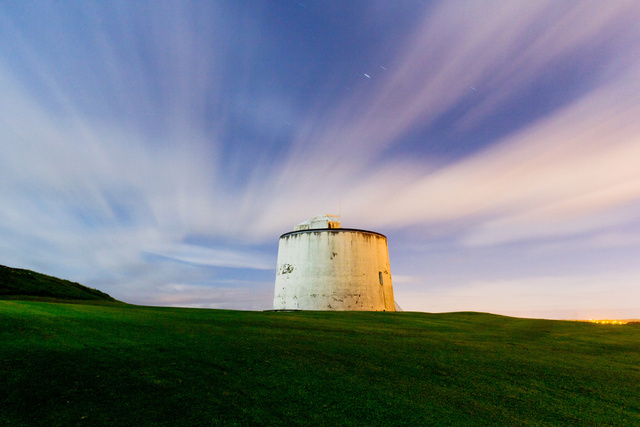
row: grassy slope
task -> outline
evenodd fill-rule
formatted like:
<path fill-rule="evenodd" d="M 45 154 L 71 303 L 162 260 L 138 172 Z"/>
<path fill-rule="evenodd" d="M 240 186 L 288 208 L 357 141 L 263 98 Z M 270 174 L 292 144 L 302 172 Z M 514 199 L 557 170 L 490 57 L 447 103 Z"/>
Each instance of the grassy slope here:
<path fill-rule="evenodd" d="M 98 290 L 86 287 L 80 284 L 27 270 L 8 267 L 0 265 L 0 299 L 38 299 L 61 300 L 81 300 L 106 301 L 117 302 L 112 297 Z"/>
<path fill-rule="evenodd" d="M 446 314 L 406 313 L 249 312 L 121 306 L 95 306 L 0 300 L 0 425 L 90 425 L 299 424 L 346 425 L 505 424 L 589 424 L 640 425 L 640 327 L 509 318 L 485 314 L 462 313 Z"/>

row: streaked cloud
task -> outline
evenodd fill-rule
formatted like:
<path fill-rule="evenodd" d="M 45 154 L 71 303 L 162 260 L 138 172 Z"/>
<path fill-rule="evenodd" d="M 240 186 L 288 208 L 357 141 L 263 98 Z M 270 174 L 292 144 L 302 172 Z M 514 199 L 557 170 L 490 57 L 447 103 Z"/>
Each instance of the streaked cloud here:
<path fill-rule="evenodd" d="M 155 255 L 190 264 L 223 267 L 261 269 L 269 270 L 274 268 L 272 259 L 268 259 L 263 254 L 244 251 L 235 251 L 227 247 L 222 249 L 216 249 L 193 245 L 182 244 L 180 245 L 174 245 L 164 250 L 160 250 L 153 253 Z"/>
<path fill-rule="evenodd" d="M 373 91 L 348 99 L 330 115 L 329 125 L 320 129 L 309 123 L 298 138 L 302 147 L 283 164 L 278 163 L 268 180 L 246 189 L 267 221 L 280 229 L 281 206 L 288 206 L 293 220 L 310 201 L 305 195 L 313 187 L 313 206 L 335 206 L 341 198 L 353 221 L 379 227 L 444 222 L 472 217 L 487 221 L 512 221 L 522 213 L 535 216 L 535 211 L 549 210 L 568 221 L 587 214 L 623 206 L 638 199 L 638 172 L 632 161 L 637 157 L 637 125 L 639 88 L 637 83 L 638 61 L 628 56 L 639 47 L 635 31 L 619 22 L 630 24 L 630 15 L 640 16 L 640 9 L 628 3 L 616 3 L 600 13 L 553 3 L 511 3 L 493 9 L 446 2 L 429 15 L 396 65 Z M 606 62 L 591 76 L 582 92 L 564 105 L 469 156 L 452 162 L 432 158 L 426 162 L 387 156 L 383 145 L 402 144 L 402 135 L 415 126 L 424 126 L 469 96 L 469 86 L 491 88 L 487 97 L 458 120 L 460 128 L 466 129 L 489 115 L 545 73 L 555 73 L 558 63 L 571 58 L 577 61 L 592 55 Z M 263 202 L 257 194 L 267 192 L 270 202 Z M 280 195 L 271 193 L 286 187 Z M 321 175 L 322 185 L 315 185 Z M 620 55 L 628 59 L 623 65 Z M 299 200 L 300 208 L 291 199 Z"/>
<path fill-rule="evenodd" d="M 518 243 L 540 251 L 565 239 L 579 239 L 595 250 L 611 246 L 637 248 L 637 209 L 640 205 L 640 124 L 640 56 L 640 7 L 635 1 L 570 3 L 513 1 L 484 3 L 440 2 L 418 9 L 411 21 L 382 45 L 366 45 L 369 63 L 354 63 L 358 46 L 342 55 L 317 51 L 317 56 L 335 58 L 340 63 L 320 64 L 265 17 L 273 12 L 226 3 L 101 4 L 27 7 L 21 15 L 5 5 L 0 11 L 5 47 L 0 49 L 0 181 L 0 254 L 5 262 L 107 287 L 115 294 L 155 303 L 221 306 L 248 298 L 242 292 L 264 292 L 264 278 L 227 285 L 211 269 L 259 270 L 266 274 L 274 262 L 277 237 L 295 224 L 319 212 L 342 213 L 344 226 L 375 229 L 390 235 L 438 236 L 461 251 Z M 378 23 L 395 16 L 393 8 L 374 2 L 362 19 Z M 493 288 L 478 278 L 478 283 L 516 305 L 508 286 Z M 533 293 L 537 286 L 526 277 L 509 284 Z M 426 293 L 411 296 L 428 311 L 436 311 Z M 395 271 L 397 284 L 412 284 L 409 272 Z M 302 19 L 286 6 L 282 6 L 286 19 Z M 569 280 L 557 288 L 573 289 L 577 282 Z M 412 257 L 428 256 L 417 249 Z"/>

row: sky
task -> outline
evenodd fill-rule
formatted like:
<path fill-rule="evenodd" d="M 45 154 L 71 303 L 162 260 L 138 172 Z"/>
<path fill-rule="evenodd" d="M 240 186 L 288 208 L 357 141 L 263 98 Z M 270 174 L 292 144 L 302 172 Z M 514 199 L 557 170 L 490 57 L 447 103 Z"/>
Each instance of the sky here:
<path fill-rule="evenodd" d="M 640 1 L 419 1 L 415 0 L 285 1 L 43 1 L 3 1 L 0 5 L 0 264 L 27 269 L 79 282 L 132 304 L 253 310 L 272 309 L 278 239 L 297 224 L 320 213 L 341 214 L 342 226 L 375 231 L 387 235 L 395 300 L 403 310 L 429 312 L 478 311 L 514 316 L 559 319 L 640 318 L 640 25 Z"/>

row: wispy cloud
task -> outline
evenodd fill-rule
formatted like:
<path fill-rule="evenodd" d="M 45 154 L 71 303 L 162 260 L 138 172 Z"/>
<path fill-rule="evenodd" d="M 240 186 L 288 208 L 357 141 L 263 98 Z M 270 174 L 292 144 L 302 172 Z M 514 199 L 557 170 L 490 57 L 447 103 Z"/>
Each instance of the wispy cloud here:
<path fill-rule="evenodd" d="M 128 296 L 132 285 L 151 294 L 163 286 L 184 283 L 185 304 L 197 304 L 202 275 L 207 268 L 269 269 L 275 254 L 264 253 L 262 246 L 304 219 L 319 212 L 337 213 L 341 204 L 344 225 L 393 232 L 412 228 L 447 228 L 462 248 L 583 235 L 594 245 L 609 245 L 637 223 L 635 212 L 640 202 L 639 134 L 640 76 L 640 6 L 635 2 L 494 2 L 490 3 L 440 2 L 428 7 L 411 31 L 389 41 L 375 71 L 360 70 L 344 92 L 323 93 L 330 84 L 343 89 L 346 78 L 334 75 L 309 84 L 307 74 L 278 76 L 284 66 L 269 62 L 282 41 L 264 16 L 225 4 L 168 3 L 138 6 L 91 3 L 59 13 L 54 8 L 31 12 L 35 19 L 0 12 L 5 47 L 0 49 L 0 183 L 0 249 L 4 262 L 97 283 L 106 278 Z M 513 123 L 497 136 L 490 135 L 455 155 L 445 156 L 448 137 L 433 132 L 442 120 L 463 146 L 488 123 Z M 557 100 L 538 111 L 526 100 L 540 86 Z M 347 57 L 337 70 L 361 69 Z M 305 110 L 292 100 L 309 99 Z M 264 286 L 259 279 L 247 288 Z M 427 142 L 440 148 L 430 153 Z M 169 291 L 166 301 L 179 297 Z"/>
<path fill-rule="evenodd" d="M 640 172 L 635 161 L 640 153 L 640 146 L 637 142 L 639 127 L 633 118 L 640 113 L 640 91 L 623 93 L 628 87 L 598 91 L 569 106 L 552 117 L 535 123 L 526 129 L 475 155 L 427 175 L 391 200 L 391 204 L 404 208 L 394 216 L 400 222 L 445 221 L 468 217 L 478 217 L 482 222 L 478 230 L 473 231 L 469 241 L 475 243 L 497 241 L 512 238 L 532 237 L 602 228 L 602 220 L 631 220 L 627 215 L 618 218 L 610 211 L 627 208 L 640 200 Z M 596 217 L 601 214 L 608 217 Z"/>
<path fill-rule="evenodd" d="M 477 225 L 465 240 L 469 243 L 486 243 L 594 229 L 615 218 L 611 211 L 639 201 L 640 172 L 635 163 L 640 146 L 637 142 L 640 89 L 637 78 L 640 63 L 634 54 L 640 44 L 631 16 L 640 17 L 640 8 L 624 1 L 603 9 L 593 2 L 576 7 L 549 2 L 523 3 L 512 2 L 489 8 L 457 3 L 444 3 L 430 13 L 392 69 L 371 92 L 347 100 L 321 130 L 309 124 L 298 138 L 305 144 L 269 179 L 269 189 L 287 189 L 280 194 L 272 194 L 265 218 L 277 225 L 278 207 L 286 206 L 297 216 L 307 206 L 333 206 L 342 198 L 353 222 L 374 227 L 392 227 L 474 220 Z M 414 128 L 424 126 L 469 97 L 469 87 L 483 88 L 489 94 L 459 120 L 458 128 L 472 128 L 546 74 L 554 74 L 567 60 L 582 61 L 584 67 L 598 65 L 584 82 L 581 91 L 558 107 L 472 155 L 452 162 L 437 159 L 414 161 L 386 155 L 384 146 L 402 145 L 402 135 Z M 306 196 L 312 187 L 313 198 Z"/>
<path fill-rule="evenodd" d="M 267 257 L 262 253 L 246 251 L 238 251 L 227 247 L 220 249 L 209 248 L 200 246 L 184 244 L 178 245 L 173 244 L 169 248 L 158 250 L 152 254 L 181 262 L 198 265 L 223 267 L 261 269 L 269 270 L 274 268 L 272 257 Z"/>

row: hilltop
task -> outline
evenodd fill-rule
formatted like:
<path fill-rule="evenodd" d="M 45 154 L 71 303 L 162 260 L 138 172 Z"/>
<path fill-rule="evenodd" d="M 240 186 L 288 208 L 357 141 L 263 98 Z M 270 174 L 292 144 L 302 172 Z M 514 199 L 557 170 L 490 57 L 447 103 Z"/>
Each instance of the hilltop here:
<path fill-rule="evenodd" d="M 28 270 L 9 267 L 0 265 L 0 299 L 54 300 L 72 301 L 70 300 L 118 302 L 107 294 L 95 289 L 84 286 L 78 283 L 46 275 Z"/>
<path fill-rule="evenodd" d="M 113 305 L 59 304 L 28 301 L 0 301 L 0 425 L 104 425 L 115 426 L 146 425 L 299 425 L 640 425 L 640 328 L 632 325 L 604 325 L 581 322 L 513 318 L 482 313 L 300 312 L 258 312 Z"/>

